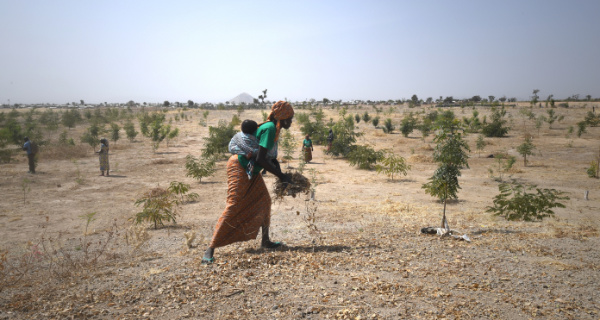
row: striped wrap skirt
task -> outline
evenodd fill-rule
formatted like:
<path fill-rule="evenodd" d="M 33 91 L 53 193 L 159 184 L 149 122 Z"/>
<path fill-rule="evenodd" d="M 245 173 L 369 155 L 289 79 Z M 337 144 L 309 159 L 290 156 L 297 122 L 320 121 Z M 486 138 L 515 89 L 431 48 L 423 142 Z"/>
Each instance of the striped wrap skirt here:
<path fill-rule="evenodd" d="M 218 220 L 213 235 L 210 247 L 215 248 L 225 246 L 235 242 L 248 241 L 256 238 L 259 230 L 262 226 L 268 227 L 270 222 L 271 198 L 261 174 L 255 174 L 250 180 L 244 168 L 239 163 L 237 155 L 232 155 L 227 162 L 228 187 L 226 208 Z"/>

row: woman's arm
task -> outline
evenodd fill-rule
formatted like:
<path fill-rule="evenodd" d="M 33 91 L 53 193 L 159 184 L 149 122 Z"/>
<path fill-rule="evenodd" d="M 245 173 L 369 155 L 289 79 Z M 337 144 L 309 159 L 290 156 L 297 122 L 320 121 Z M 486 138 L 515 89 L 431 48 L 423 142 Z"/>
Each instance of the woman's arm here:
<path fill-rule="evenodd" d="M 285 182 L 289 182 L 290 178 L 279 169 L 276 168 L 272 163 L 266 156 L 268 151 L 269 150 L 261 146 L 259 148 L 257 159 L 257 163 L 262 167 L 269 172 L 273 174 L 283 181 Z"/>

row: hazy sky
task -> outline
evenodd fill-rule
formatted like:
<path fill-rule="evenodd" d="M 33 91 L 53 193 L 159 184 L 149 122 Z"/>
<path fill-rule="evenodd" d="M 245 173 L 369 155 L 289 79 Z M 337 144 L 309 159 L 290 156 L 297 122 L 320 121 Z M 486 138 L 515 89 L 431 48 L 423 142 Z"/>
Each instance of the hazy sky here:
<path fill-rule="evenodd" d="M 543 100 L 551 93 L 558 98 L 565 98 L 574 94 L 600 96 L 600 1 L 546 0 L 489 1 L 485 0 L 393 1 L 305 1 L 172 1 L 0 0 L 0 103 L 63 103 L 84 100 L 89 103 L 114 102 L 156 102 L 169 101 L 222 102 L 245 91 L 255 97 L 268 88 L 268 100 L 349 99 L 373 100 L 410 98 L 415 93 L 421 98 L 445 96 L 464 98 L 476 95 L 528 99 L 536 88 Z"/>

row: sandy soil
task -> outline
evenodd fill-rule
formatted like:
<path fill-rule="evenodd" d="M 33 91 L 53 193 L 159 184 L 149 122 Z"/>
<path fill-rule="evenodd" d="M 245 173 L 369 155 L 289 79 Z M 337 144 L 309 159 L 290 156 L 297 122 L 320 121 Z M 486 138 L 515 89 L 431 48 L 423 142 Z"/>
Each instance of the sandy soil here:
<path fill-rule="evenodd" d="M 46 160 L 42 151 L 36 176 L 27 174 L 26 158 L 20 155 L 17 162 L 0 165 L 0 213 L 1 247 L 7 251 L 0 291 L 0 319 L 184 319 L 514 319 L 598 319 L 600 310 L 599 238 L 600 180 L 587 177 L 586 170 L 599 152 L 600 127 L 590 128 L 579 138 L 566 130 L 583 119 L 592 104 L 554 110 L 566 119 L 540 131 L 519 115 L 518 108 L 509 108 L 511 130 L 507 138 L 485 138 L 489 143 L 478 156 L 475 133 L 466 137 L 472 150 L 468 165 L 460 179 L 459 200 L 448 205 L 449 226 L 472 239 L 471 243 L 419 233 L 420 228 L 440 224 L 442 205 L 421 188 L 437 167 L 432 161 L 432 136 L 423 141 L 417 131 L 407 138 L 398 133 L 384 134 L 370 124 L 358 123 L 358 130 L 365 133 L 357 143 L 390 150 L 406 158 L 413 167 L 408 175 L 391 179 L 374 171 L 358 170 L 339 158 L 324 155 L 322 146 L 316 146 L 313 161 L 306 166 L 317 174 L 316 201 L 305 201 L 305 197 L 289 198 L 272 205 L 272 238 L 287 244 L 279 250 L 262 250 L 258 240 L 217 248 L 215 265 L 200 265 L 201 254 L 209 242 L 215 223 L 225 206 L 226 186 L 225 160 L 217 163 L 218 171 L 200 183 L 185 176 L 185 155 L 199 155 L 209 128 L 199 126 L 200 112 L 188 109 L 188 121 L 173 122 L 182 131 L 179 138 L 153 152 L 147 137 L 131 143 L 123 139 L 111 145 L 111 177 L 99 177 L 98 159 L 90 149 L 83 159 Z M 556 217 L 533 223 L 509 222 L 484 211 L 498 192 L 498 182 L 489 176 L 488 168 L 495 168 L 496 160 L 485 156 L 504 152 L 519 158 L 509 175 L 521 182 L 564 191 L 570 198 L 556 211 Z M 148 227 L 136 231 L 147 240 L 136 239 L 130 218 L 140 209 L 133 204 L 145 191 L 158 186 L 167 187 L 172 180 L 188 183 L 200 199 L 182 206 L 176 224 L 156 230 Z M 526 132 L 533 134 L 536 151 L 526 168 L 516 150 Z M 234 111 L 211 111 L 208 125 L 216 125 L 219 119 L 230 120 Z M 408 109 L 403 105 L 390 114 L 397 125 L 406 113 L 430 108 Z M 308 212 L 315 212 L 318 233 L 311 232 L 306 219 Z M 18 282 L 7 283 L 7 273 L 24 272 Z M 471 116 L 472 108 L 454 108 L 457 117 Z M 261 120 L 260 111 L 246 111 L 240 117 Z M 290 129 L 300 145 L 303 137 L 296 122 Z M 70 132 L 76 141 L 86 127 L 82 124 Z M 186 247 L 186 234 L 196 233 L 192 248 Z M 371 108 L 349 109 L 350 113 L 375 113 Z M 86 232 L 85 214 L 96 213 Z M 337 110 L 326 109 L 327 118 L 338 119 Z M 274 183 L 274 176 L 264 176 L 270 189 Z M 477 108 L 481 116 L 490 114 L 489 108 Z M 533 108 L 536 114 L 546 114 L 546 109 Z M 101 253 L 98 261 L 90 258 Z"/>

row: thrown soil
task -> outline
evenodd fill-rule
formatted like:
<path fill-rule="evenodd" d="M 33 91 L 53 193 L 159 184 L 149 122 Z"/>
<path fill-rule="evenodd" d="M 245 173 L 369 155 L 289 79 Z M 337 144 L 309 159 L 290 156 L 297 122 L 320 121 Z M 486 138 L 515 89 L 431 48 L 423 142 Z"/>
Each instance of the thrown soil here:
<path fill-rule="evenodd" d="M 593 106 L 581 104 L 554 110 L 565 119 L 539 130 L 519 113 L 520 107 L 508 107 L 509 137 L 485 139 L 489 143 L 479 155 L 475 146 L 477 133 L 466 136 L 471 148 L 469 168 L 462 171 L 458 201 L 448 204 L 447 213 L 451 228 L 469 236 L 470 242 L 419 233 L 422 227 L 439 227 L 443 205 L 421 189 L 437 166 L 431 159 L 434 145 L 431 136 L 423 139 L 417 130 L 407 138 L 398 133 L 384 134 L 381 129 L 360 121 L 356 130 L 365 133 L 356 143 L 389 150 L 407 159 L 412 167 L 407 176 L 390 177 L 350 166 L 346 160 L 323 154 L 324 146 L 316 146 L 312 161 L 306 165 L 304 175 L 310 179 L 310 170 L 314 170 L 314 202 L 304 195 L 272 202 L 271 239 L 286 243 L 282 248 L 271 250 L 261 249 L 259 239 L 216 249 L 214 265 L 201 265 L 200 261 L 226 200 L 226 161 L 218 161 L 216 174 L 199 182 L 185 176 L 185 155 L 199 156 L 209 129 L 198 125 L 201 111 L 170 111 L 166 119 L 185 113 L 188 120 L 172 122 L 181 129 L 180 137 L 154 152 L 146 137 L 130 143 L 124 139 L 110 145 L 111 176 L 99 176 L 98 159 L 89 147 L 86 157 L 74 159 L 45 158 L 42 150 L 36 175 L 28 175 L 26 156 L 19 156 L 16 162 L 0 165 L 0 212 L 1 248 L 5 250 L 0 291 L 0 319 L 444 319 L 598 319 L 600 311 L 600 242 L 598 236 L 600 208 L 600 180 L 587 177 L 586 170 L 599 153 L 600 127 L 589 128 L 581 137 L 568 132 Z M 563 202 L 567 208 L 555 208 L 556 215 L 541 222 L 510 222 L 486 212 L 498 190 L 498 181 L 490 176 L 490 168 L 498 178 L 497 160 L 487 156 L 501 153 L 516 156 L 519 161 L 503 178 L 562 191 L 571 198 Z M 152 224 L 134 228 L 131 219 L 140 209 L 133 204 L 146 192 L 156 187 L 167 188 L 172 180 L 187 183 L 200 198 L 181 206 L 176 224 L 154 230 Z M 525 134 L 531 134 L 536 148 L 526 167 L 515 148 L 523 142 Z M 402 105 L 381 118 L 392 118 L 397 125 L 408 112 L 433 111 L 432 106 L 409 109 Z M 235 111 L 210 111 L 209 125 L 216 125 L 220 119 L 230 120 Z M 300 156 L 302 135 L 296 122 L 290 129 L 299 146 L 294 157 Z M 260 110 L 247 110 L 240 117 L 261 120 Z M 453 108 L 458 118 L 471 116 L 472 108 Z M 376 115 L 374 110 L 367 106 L 347 112 Z M 338 110 L 325 108 L 326 119 L 338 120 Z M 77 141 L 86 126 L 82 125 L 68 133 Z M 298 162 L 282 163 L 282 170 L 298 169 Z M 269 190 L 273 190 L 274 175 L 264 176 Z M 481 117 L 491 114 L 488 107 L 477 107 Z M 547 109 L 535 107 L 532 112 L 545 115 Z M 88 225 L 84 215 L 95 214 Z"/>

